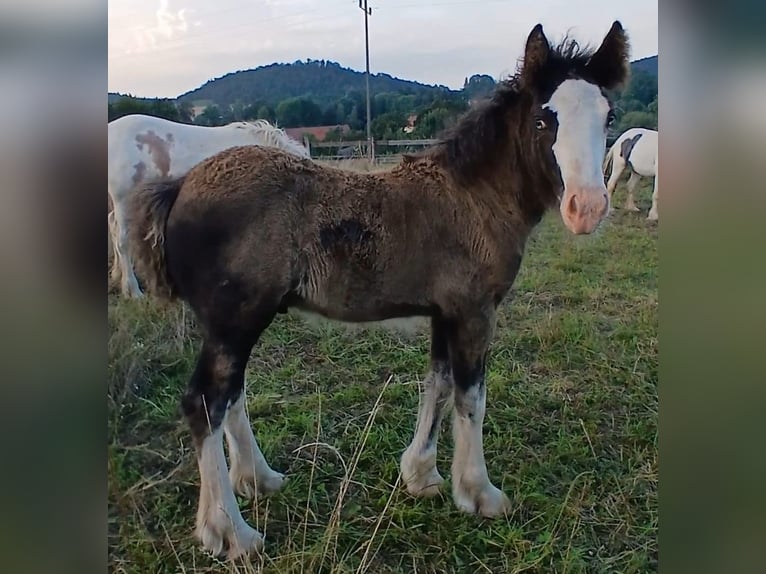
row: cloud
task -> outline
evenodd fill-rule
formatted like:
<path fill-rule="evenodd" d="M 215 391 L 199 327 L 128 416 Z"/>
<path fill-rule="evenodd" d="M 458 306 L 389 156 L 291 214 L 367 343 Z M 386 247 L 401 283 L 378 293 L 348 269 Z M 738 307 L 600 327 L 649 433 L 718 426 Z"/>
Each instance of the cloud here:
<path fill-rule="evenodd" d="M 168 39 L 172 38 L 176 31 L 185 32 L 189 29 L 185 16 L 186 9 L 182 9 L 175 13 L 171 12 L 169 8 L 169 0 L 160 0 L 159 7 L 156 12 L 157 24 L 157 31 Z"/>
<path fill-rule="evenodd" d="M 160 44 L 162 39 L 169 40 L 183 36 L 192 28 L 200 27 L 202 23 L 199 19 L 189 20 L 188 16 L 195 11 L 184 8 L 175 11 L 170 8 L 170 0 L 159 0 L 159 5 L 155 12 L 155 21 L 149 26 L 136 26 L 132 28 L 134 45 L 125 51 L 129 54 L 141 53 L 157 48 Z"/>

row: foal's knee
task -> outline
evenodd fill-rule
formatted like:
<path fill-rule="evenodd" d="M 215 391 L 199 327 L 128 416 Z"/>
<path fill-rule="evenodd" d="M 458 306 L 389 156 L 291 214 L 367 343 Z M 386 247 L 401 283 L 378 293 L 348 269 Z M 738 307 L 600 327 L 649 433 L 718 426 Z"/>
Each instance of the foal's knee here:
<path fill-rule="evenodd" d="M 241 357 L 226 348 L 205 343 L 201 352 L 189 385 L 181 401 L 181 406 L 196 445 L 199 446 L 206 437 L 222 425 L 229 405 L 235 401 L 242 392 L 244 379 L 244 369 L 246 358 Z"/>

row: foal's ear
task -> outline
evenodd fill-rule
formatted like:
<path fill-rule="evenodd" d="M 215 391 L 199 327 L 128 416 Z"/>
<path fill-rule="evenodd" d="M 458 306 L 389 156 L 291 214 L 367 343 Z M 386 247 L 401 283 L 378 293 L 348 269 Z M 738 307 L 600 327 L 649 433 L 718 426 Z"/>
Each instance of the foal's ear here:
<path fill-rule="evenodd" d="M 626 83 L 630 75 L 629 52 L 629 44 L 627 36 L 620 22 L 615 21 L 600 46 L 587 63 L 586 68 L 594 81 L 603 87 L 610 90 L 621 87 Z"/>
<path fill-rule="evenodd" d="M 549 42 L 544 33 L 542 25 L 538 23 L 532 30 L 529 35 L 526 43 L 525 52 L 522 69 L 522 78 L 525 85 L 530 86 L 534 86 L 537 77 L 547 62 L 550 51 L 550 47 Z"/>

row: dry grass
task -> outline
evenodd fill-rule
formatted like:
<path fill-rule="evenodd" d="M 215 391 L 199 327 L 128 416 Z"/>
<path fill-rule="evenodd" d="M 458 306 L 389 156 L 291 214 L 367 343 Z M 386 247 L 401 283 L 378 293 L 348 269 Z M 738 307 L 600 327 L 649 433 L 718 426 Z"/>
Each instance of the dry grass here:
<path fill-rule="evenodd" d="M 457 512 L 448 495 L 431 500 L 413 500 L 399 484 L 398 459 L 413 434 L 419 381 L 427 369 L 428 339 L 422 332 L 405 339 L 379 330 L 352 333 L 342 328 L 312 325 L 295 316 L 282 316 L 265 332 L 250 361 L 247 376 L 250 420 L 266 457 L 274 468 L 291 476 L 282 491 L 257 503 L 241 502 L 246 520 L 266 533 L 266 553 L 246 564 L 226 565 L 204 554 L 191 537 L 197 500 L 198 476 L 190 441 L 177 404 L 192 369 L 199 341 L 192 316 L 180 307 L 161 309 L 152 303 L 109 299 L 109 560 L 111 572 L 224 572 L 532 572 L 643 573 L 657 570 L 657 372 L 658 368 L 657 227 L 644 222 L 651 190 L 644 186 L 637 198 L 643 214 L 616 213 L 597 237 L 571 238 L 552 214 L 532 239 L 511 300 L 503 306 L 490 359 L 485 444 L 490 477 L 511 496 L 514 511 L 507 519 L 489 521 Z M 452 444 L 447 423 L 437 461 L 447 478 Z"/>

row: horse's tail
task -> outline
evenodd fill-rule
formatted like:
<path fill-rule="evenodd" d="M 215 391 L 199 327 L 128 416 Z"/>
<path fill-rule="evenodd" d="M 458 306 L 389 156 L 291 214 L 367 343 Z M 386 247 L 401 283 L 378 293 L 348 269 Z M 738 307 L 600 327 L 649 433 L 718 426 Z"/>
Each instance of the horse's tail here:
<path fill-rule="evenodd" d="M 602 168 L 604 175 L 606 175 L 606 173 L 612 163 L 613 159 L 613 154 L 617 145 L 619 137 L 612 145 L 609 149 L 604 160 Z"/>
<path fill-rule="evenodd" d="M 179 296 L 167 269 L 165 253 L 165 236 L 167 219 L 185 179 L 184 175 L 178 179 L 145 183 L 136 187 L 126 199 L 126 205 L 129 252 L 133 260 L 137 274 L 145 283 L 147 292 L 161 299 L 174 300 Z"/>

